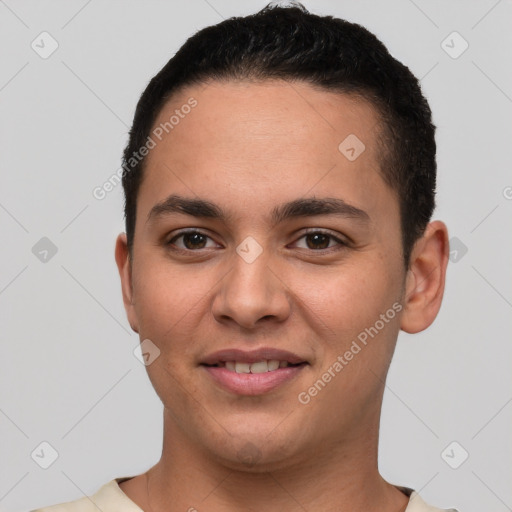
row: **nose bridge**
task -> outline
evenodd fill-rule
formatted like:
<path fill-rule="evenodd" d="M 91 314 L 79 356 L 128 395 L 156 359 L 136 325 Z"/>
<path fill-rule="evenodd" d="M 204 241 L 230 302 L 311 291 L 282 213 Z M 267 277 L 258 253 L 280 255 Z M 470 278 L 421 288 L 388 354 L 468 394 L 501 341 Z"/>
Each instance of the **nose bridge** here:
<path fill-rule="evenodd" d="M 259 320 L 265 317 L 272 317 L 276 320 L 282 321 L 289 312 L 289 305 L 285 287 L 279 280 L 269 266 L 271 259 L 270 251 L 258 243 L 255 238 L 248 236 L 237 247 L 232 259 L 232 268 L 223 281 L 219 292 L 215 298 L 213 306 L 213 314 L 219 320 L 230 318 L 239 324 L 247 328 L 254 327 Z"/>

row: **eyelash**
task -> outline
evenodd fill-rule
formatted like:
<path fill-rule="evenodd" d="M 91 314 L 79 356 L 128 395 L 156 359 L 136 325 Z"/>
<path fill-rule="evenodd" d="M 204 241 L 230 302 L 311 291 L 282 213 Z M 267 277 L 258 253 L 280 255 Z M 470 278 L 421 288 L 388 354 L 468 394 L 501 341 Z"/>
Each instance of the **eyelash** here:
<path fill-rule="evenodd" d="M 330 247 L 322 249 L 305 249 L 316 253 L 325 254 L 344 249 L 350 245 L 331 233 L 320 229 L 313 228 L 305 232 L 296 240 L 299 240 L 309 235 L 320 234 L 328 237 L 338 243 L 338 247 Z M 211 237 L 202 231 L 195 229 L 189 229 L 191 230 L 182 231 L 176 235 L 165 244 L 168 246 L 173 246 L 173 243 L 178 239 L 188 234 L 199 234 L 208 238 L 211 239 Z M 175 247 L 171 250 L 181 253 L 189 253 L 201 251 L 203 249 L 186 249 Z"/>

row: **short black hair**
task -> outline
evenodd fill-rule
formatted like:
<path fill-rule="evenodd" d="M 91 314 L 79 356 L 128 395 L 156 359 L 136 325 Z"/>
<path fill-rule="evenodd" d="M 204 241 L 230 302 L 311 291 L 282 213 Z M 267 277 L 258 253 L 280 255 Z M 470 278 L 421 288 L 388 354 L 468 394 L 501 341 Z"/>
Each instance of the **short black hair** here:
<path fill-rule="evenodd" d="M 271 3 L 258 13 L 243 17 L 233 17 L 199 31 L 187 40 L 179 50 L 151 80 L 139 99 L 123 157 L 123 185 L 125 196 L 125 217 L 128 248 L 132 258 L 138 191 L 142 182 L 145 158 L 132 158 L 146 143 L 157 116 L 171 95 L 188 86 L 213 81 L 246 80 L 257 81 L 272 80 L 301 81 L 328 91 L 352 94 L 369 101 L 376 110 L 382 123 L 380 139 L 382 151 L 380 165 L 383 179 L 397 194 L 400 209 L 403 256 L 406 269 L 415 242 L 422 236 L 435 208 L 436 166 L 435 128 L 428 103 L 421 91 L 419 81 L 407 67 L 391 56 L 384 44 L 373 34 L 360 25 L 330 16 L 310 14 L 299 2 L 285 8 Z"/>

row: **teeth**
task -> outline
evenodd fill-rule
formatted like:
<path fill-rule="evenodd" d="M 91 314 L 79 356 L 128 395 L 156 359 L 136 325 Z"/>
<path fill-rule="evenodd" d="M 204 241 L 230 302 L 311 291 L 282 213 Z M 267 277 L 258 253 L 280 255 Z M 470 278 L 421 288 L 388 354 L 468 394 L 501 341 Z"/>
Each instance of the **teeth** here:
<path fill-rule="evenodd" d="M 232 361 L 228 361 L 224 363 L 225 368 L 231 371 L 235 371 L 237 373 L 263 373 L 276 370 L 279 368 L 283 368 L 289 365 L 287 361 L 271 360 L 263 360 L 251 364 L 247 363 Z"/>
<path fill-rule="evenodd" d="M 270 371 L 277 370 L 275 369 L 279 368 L 279 361 L 277 360 L 269 360 L 268 362 L 267 360 L 268 370 Z"/>
<path fill-rule="evenodd" d="M 235 362 L 235 371 L 238 373 L 250 373 L 250 367 L 251 365 L 247 363 L 243 363 Z"/>
<path fill-rule="evenodd" d="M 260 361 L 262 362 L 258 362 L 251 364 L 250 369 L 251 373 L 261 373 L 268 372 L 268 366 L 267 361 Z"/>

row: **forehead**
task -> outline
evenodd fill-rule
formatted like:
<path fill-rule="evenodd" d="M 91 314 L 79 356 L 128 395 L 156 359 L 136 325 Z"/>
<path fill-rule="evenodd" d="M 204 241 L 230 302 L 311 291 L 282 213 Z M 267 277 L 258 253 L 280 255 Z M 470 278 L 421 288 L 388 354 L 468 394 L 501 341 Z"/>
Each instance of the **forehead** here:
<path fill-rule="evenodd" d="M 336 195 L 345 199 L 349 196 L 353 205 L 378 206 L 379 201 L 390 200 L 381 196 L 390 193 L 380 175 L 381 146 L 379 142 L 380 120 L 374 106 L 360 97 L 319 89 L 301 82 L 267 81 L 263 82 L 233 81 L 215 82 L 187 87 L 172 97 L 161 110 L 150 134 L 156 144 L 146 159 L 145 174 L 139 195 L 141 211 L 148 212 L 153 205 L 173 193 L 206 198 L 213 201 L 258 197 L 261 207 L 284 198 L 293 199 L 307 195 Z M 244 209 L 244 204 L 237 203 L 238 208 Z"/>
<path fill-rule="evenodd" d="M 329 91 L 301 82 L 290 82 L 279 80 L 268 80 L 259 82 L 239 81 L 213 81 L 206 84 L 188 87 L 173 96 L 161 110 L 153 128 L 166 125 L 174 113 L 179 114 L 193 96 L 198 105 L 188 114 L 180 116 L 179 122 L 171 130 L 173 137 L 165 137 L 161 148 L 169 143 L 175 146 L 185 142 L 201 143 L 203 152 L 213 148 L 218 155 L 220 150 L 228 151 L 230 159 L 237 150 L 241 161 L 246 154 L 261 159 L 292 157 L 303 158 L 308 151 L 313 159 L 320 150 L 325 150 L 329 154 L 337 153 L 339 143 L 348 136 L 359 134 L 359 139 L 364 139 L 368 148 L 367 156 L 374 151 L 373 142 L 378 134 L 380 119 L 373 105 L 359 96 Z M 314 146 L 319 151 L 310 151 Z"/>

